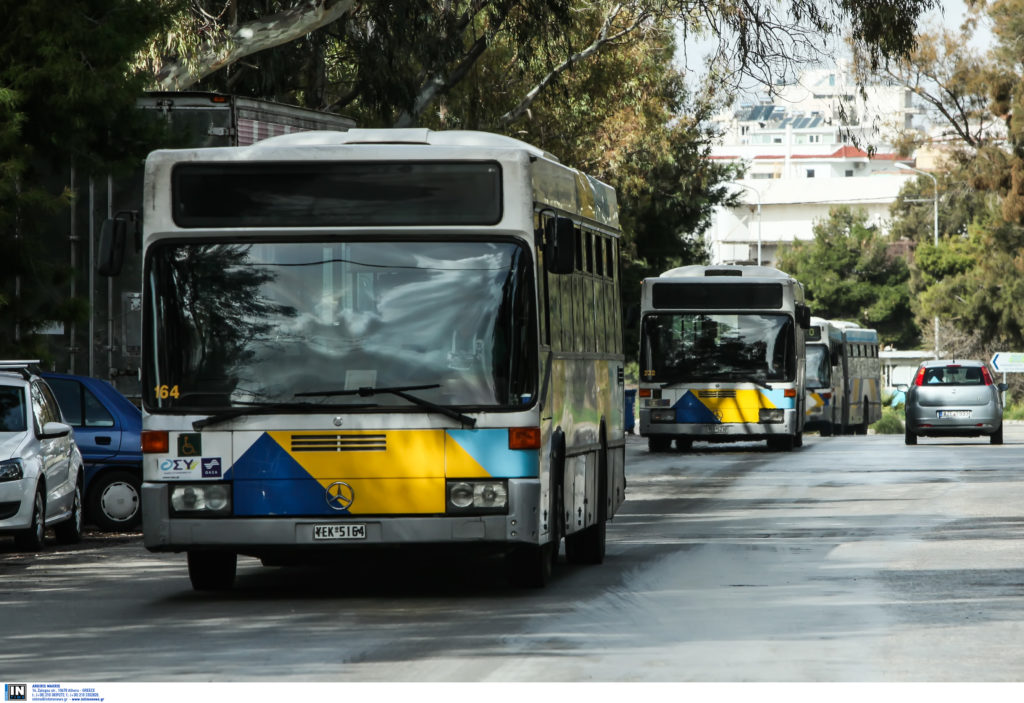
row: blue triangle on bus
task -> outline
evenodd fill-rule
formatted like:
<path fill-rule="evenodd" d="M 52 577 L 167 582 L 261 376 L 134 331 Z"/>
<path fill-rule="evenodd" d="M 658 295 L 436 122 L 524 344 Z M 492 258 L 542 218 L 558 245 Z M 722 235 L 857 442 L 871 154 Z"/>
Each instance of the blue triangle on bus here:
<path fill-rule="evenodd" d="M 720 421 L 709 408 L 700 401 L 691 391 L 687 391 L 677 402 L 674 407 L 676 411 L 676 422 L 686 423 L 719 424 Z"/>

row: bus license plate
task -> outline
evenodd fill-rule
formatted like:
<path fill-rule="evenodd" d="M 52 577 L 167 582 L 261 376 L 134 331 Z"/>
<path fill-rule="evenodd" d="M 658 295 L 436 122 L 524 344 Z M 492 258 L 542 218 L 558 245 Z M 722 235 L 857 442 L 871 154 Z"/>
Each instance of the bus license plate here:
<path fill-rule="evenodd" d="M 971 410 L 947 410 L 945 411 L 938 411 L 938 417 L 943 418 L 971 418 Z"/>
<path fill-rule="evenodd" d="M 365 539 L 367 535 L 365 524 L 318 524 L 313 526 L 313 538 L 316 540 L 360 540 Z"/>

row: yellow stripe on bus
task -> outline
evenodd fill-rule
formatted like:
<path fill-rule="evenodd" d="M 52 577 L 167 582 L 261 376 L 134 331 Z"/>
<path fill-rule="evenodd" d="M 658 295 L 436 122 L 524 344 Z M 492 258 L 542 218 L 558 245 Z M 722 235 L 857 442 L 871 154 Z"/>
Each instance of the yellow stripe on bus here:
<path fill-rule="evenodd" d="M 695 391 L 695 395 L 702 404 L 706 407 L 723 423 L 757 423 L 759 419 L 759 411 L 764 408 L 773 408 L 777 406 L 757 389 L 737 389 L 726 394 L 715 391 Z"/>

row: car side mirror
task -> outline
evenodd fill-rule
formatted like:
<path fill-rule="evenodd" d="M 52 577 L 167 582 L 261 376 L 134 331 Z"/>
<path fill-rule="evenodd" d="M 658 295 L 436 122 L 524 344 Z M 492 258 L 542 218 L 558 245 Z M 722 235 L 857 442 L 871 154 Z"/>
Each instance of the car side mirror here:
<path fill-rule="evenodd" d="M 53 439 L 68 436 L 72 431 L 72 427 L 66 423 L 60 422 L 48 422 L 43 425 L 42 431 L 39 435 L 39 439 Z"/>
<path fill-rule="evenodd" d="M 999 383 L 998 382 L 997 387 L 1000 392 L 1006 392 L 1008 389 L 1008 384 L 1006 383 Z"/>

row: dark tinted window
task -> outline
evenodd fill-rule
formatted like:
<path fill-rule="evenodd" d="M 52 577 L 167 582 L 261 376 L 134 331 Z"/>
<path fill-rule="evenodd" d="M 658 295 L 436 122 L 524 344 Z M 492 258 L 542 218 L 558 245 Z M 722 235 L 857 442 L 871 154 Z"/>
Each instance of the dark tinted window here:
<path fill-rule="evenodd" d="M 970 367 L 955 365 L 950 365 L 943 367 L 926 367 L 923 381 L 925 385 L 984 385 L 984 379 L 981 367 Z"/>
<path fill-rule="evenodd" d="M 91 391 L 75 380 L 50 378 L 48 382 L 56 397 L 66 421 L 73 426 L 100 427 L 110 427 L 114 425 L 113 417 Z"/>
<path fill-rule="evenodd" d="M 698 283 L 654 283 L 652 293 L 652 304 L 657 308 L 752 309 L 762 308 L 777 309 L 782 308 L 783 290 L 779 283 L 713 284 L 705 280 Z"/>
<path fill-rule="evenodd" d="M 173 172 L 173 209 L 175 222 L 182 227 L 280 227 L 394 225 L 491 225 L 501 221 L 501 169 L 496 163 L 434 162 L 411 163 L 361 162 L 316 162 L 310 163 L 262 162 L 254 163 L 181 164 Z"/>
<path fill-rule="evenodd" d="M 27 429 L 24 393 L 22 387 L 0 386 L 0 432 L 23 432 Z"/>

